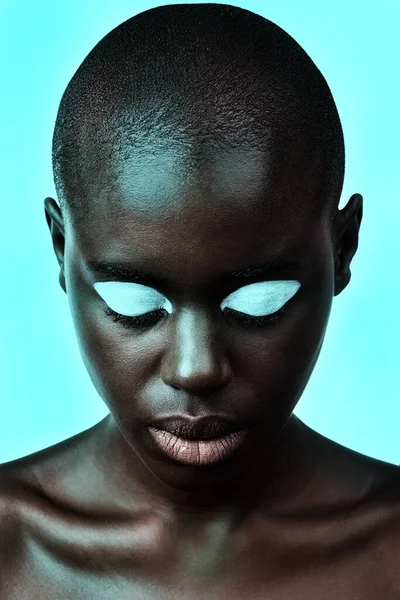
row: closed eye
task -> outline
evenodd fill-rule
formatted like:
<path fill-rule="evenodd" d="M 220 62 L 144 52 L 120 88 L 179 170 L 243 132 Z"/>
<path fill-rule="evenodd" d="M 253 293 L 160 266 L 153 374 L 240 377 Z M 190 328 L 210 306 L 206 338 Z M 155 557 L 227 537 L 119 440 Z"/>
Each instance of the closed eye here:
<path fill-rule="evenodd" d="M 95 290 L 111 310 L 116 314 L 127 317 L 138 317 L 161 310 L 170 313 L 172 312 L 172 306 L 170 301 L 153 288 L 146 285 L 128 282 L 105 281 L 107 282 L 96 282 L 94 285 Z"/>
<path fill-rule="evenodd" d="M 131 282 L 105 281 L 107 282 L 96 282 L 93 287 L 107 305 L 106 314 L 127 327 L 147 327 L 155 324 L 166 314 L 172 314 L 172 304 L 167 298 L 150 286 Z M 243 322 L 255 325 L 265 325 L 277 319 L 285 310 L 285 305 L 297 292 L 301 284 L 294 280 L 280 280 L 276 281 L 262 281 L 243 286 L 233 292 L 223 300 L 220 306 L 222 312 Z"/>
<path fill-rule="evenodd" d="M 234 312 L 241 313 L 249 317 L 264 317 L 272 315 L 282 309 L 285 305 L 297 292 L 301 284 L 295 280 L 280 280 L 276 281 L 262 281 L 243 286 L 233 292 L 222 301 L 221 306 L 221 310 L 232 314 Z"/>

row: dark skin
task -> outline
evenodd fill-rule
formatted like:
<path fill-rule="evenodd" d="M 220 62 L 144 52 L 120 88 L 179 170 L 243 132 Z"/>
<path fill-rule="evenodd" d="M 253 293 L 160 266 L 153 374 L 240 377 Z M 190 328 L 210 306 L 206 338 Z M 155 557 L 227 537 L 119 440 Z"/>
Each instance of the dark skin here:
<path fill-rule="evenodd" d="M 241 152 L 238 162 L 228 146 L 211 156 L 207 165 L 223 164 L 225 169 L 184 172 L 165 164 L 159 179 L 142 173 L 145 167 L 134 155 L 124 163 L 111 187 L 111 164 L 104 171 L 101 191 L 94 189 L 90 214 L 75 224 L 64 218 L 55 200 L 45 199 L 46 216 L 60 268 L 60 283 L 69 298 L 82 355 L 94 384 L 110 410 L 110 415 L 94 427 L 55 446 L 2 466 L 1 519 L 2 534 L 0 596 L 8 600 L 39 599 L 167 598 L 172 599 L 305 599 L 394 600 L 400 596 L 398 554 L 400 490 L 398 468 L 343 448 L 308 428 L 291 414 L 318 358 L 334 295 L 340 294 L 350 281 L 350 264 L 357 248 L 363 198 L 356 193 L 336 215 L 332 226 L 324 209 L 317 214 L 309 200 L 317 194 L 318 174 L 302 165 L 284 165 L 285 181 L 263 170 L 267 157 Z M 144 424 L 156 415 L 225 415 L 249 426 L 250 434 L 236 454 L 214 466 L 184 466 L 153 450 Z M 93 270 L 88 264 L 93 261 L 127 265 L 155 281 L 154 286 L 174 303 L 175 311 L 143 328 L 128 328 L 105 314 L 103 301 L 94 293 L 93 282 L 122 279 Z M 262 328 L 250 326 L 222 316 L 217 306 L 229 292 L 251 281 L 231 278 L 232 271 L 269 264 L 269 271 L 261 279 L 298 279 L 303 286 L 282 318 Z M 145 185 L 136 182 L 134 170 L 140 168 Z"/>

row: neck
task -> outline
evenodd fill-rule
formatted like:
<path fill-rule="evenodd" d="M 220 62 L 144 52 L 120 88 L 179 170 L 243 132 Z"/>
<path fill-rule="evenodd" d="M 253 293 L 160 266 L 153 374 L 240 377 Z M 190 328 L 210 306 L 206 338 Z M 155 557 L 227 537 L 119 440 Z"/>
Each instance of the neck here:
<path fill-rule="evenodd" d="M 117 503 L 129 512 L 140 508 L 145 509 L 164 510 L 181 518 L 185 515 L 190 519 L 196 520 L 219 514 L 241 515 L 261 509 L 271 511 L 296 496 L 308 480 L 309 469 L 302 453 L 302 433 L 303 425 L 296 416 L 291 417 L 272 447 L 260 451 L 257 461 L 250 465 L 246 465 L 230 482 L 217 486 L 201 487 L 186 489 L 171 486 L 160 480 L 150 471 L 123 437 L 110 414 L 98 426 L 97 438 L 98 442 L 97 460 L 99 468 L 112 490 Z"/>

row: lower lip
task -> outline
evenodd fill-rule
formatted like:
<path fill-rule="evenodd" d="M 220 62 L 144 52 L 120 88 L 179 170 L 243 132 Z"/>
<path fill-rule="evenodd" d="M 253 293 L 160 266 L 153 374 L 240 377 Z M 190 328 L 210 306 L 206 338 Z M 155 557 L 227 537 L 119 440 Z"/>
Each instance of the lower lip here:
<path fill-rule="evenodd" d="M 242 430 L 223 437 L 211 439 L 187 439 L 178 437 L 166 431 L 149 427 L 150 432 L 159 449 L 163 451 L 169 458 L 186 465 L 202 466 L 215 464 L 233 453 L 242 444 L 246 431 Z"/>

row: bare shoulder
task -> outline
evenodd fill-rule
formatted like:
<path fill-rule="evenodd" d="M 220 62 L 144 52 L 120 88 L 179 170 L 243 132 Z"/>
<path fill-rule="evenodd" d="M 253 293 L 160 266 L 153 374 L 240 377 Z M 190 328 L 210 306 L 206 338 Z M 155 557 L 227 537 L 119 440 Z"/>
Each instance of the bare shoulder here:
<path fill-rule="evenodd" d="M 93 427 L 57 444 L 29 455 L 0 465 L 0 569 L 2 576 L 0 583 L 0 597 L 15 597 L 8 590 L 7 586 L 13 585 L 17 581 L 23 580 L 26 575 L 24 569 L 36 551 L 39 541 L 47 530 L 52 530 L 55 520 L 63 518 L 66 512 L 64 502 L 68 505 L 69 488 L 80 488 L 75 478 L 80 476 L 77 466 L 82 463 L 90 445 Z"/>
<path fill-rule="evenodd" d="M 82 463 L 88 451 L 91 437 L 97 425 L 89 429 L 54 445 L 24 457 L 0 464 L 0 527 L 2 532 L 11 530 L 15 532 L 19 530 L 18 524 L 36 507 L 43 503 L 43 499 L 56 495 L 57 489 L 61 494 L 63 489 L 67 490 L 69 478 L 78 474 L 77 465 Z"/>
<path fill-rule="evenodd" d="M 355 514 L 360 514 L 365 511 L 381 515 L 380 519 L 397 520 L 400 516 L 400 469 L 398 465 L 374 458 L 349 448 L 324 436 L 298 420 L 300 427 L 300 439 L 299 444 L 310 474 L 310 485 L 305 487 L 303 500 L 300 504 L 316 514 L 327 512 L 332 514 L 350 511 Z"/>
<path fill-rule="evenodd" d="M 314 500 L 310 505 L 315 515 L 329 525 L 333 540 L 352 550 L 354 557 L 359 557 L 361 569 L 366 569 L 362 576 L 368 579 L 374 577 L 389 588 L 386 597 L 391 598 L 392 586 L 400 593 L 400 466 L 373 458 L 348 448 L 325 437 L 305 426 L 308 448 L 315 458 L 313 463 L 315 471 Z"/>
<path fill-rule="evenodd" d="M 4 562 L 11 560 L 10 552 L 17 548 L 20 537 L 20 524 L 18 500 L 23 498 L 26 494 L 26 489 L 24 489 L 24 485 L 16 479 L 0 469 L 0 538 L 2 542 L 0 545 L 0 564 L 4 566 Z"/>
<path fill-rule="evenodd" d="M 20 525 L 24 507 L 30 504 L 40 492 L 41 487 L 38 475 L 41 462 L 44 456 L 49 454 L 49 450 L 35 453 L 29 456 L 14 460 L 0 465 L 0 527 L 2 539 L 6 536 L 12 535 L 15 537 L 20 529 Z"/>
<path fill-rule="evenodd" d="M 2 503 L 7 503 L 7 499 L 13 494 L 17 496 L 14 500 L 18 506 L 18 498 L 23 502 L 41 494 L 51 494 L 51 490 L 61 489 L 63 486 L 68 487 L 68 478 L 79 473 L 78 465 L 82 465 L 90 454 L 91 444 L 100 423 L 69 438 L 51 446 L 23 457 L 0 465 L 0 497 L 3 497 Z"/>
<path fill-rule="evenodd" d="M 342 445 L 301 424 L 300 444 L 307 468 L 305 482 L 292 513 L 293 518 L 287 522 L 298 527 L 289 529 L 292 542 L 303 549 L 304 555 L 310 554 L 317 563 L 326 565 L 327 582 L 330 572 L 333 578 L 330 584 L 334 587 L 339 580 L 351 590 L 358 590 L 352 597 L 369 599 L 382 598 L 389 600 L 400 597 L 400 466 L 370 457 Z"/>
<path fill-rule="evenodd" d="M 13 584 L 19 570 L 21 562 L 26 552 L 26 516 L 29 512 L 29 507 L 36 502 L 38 487 L 33 472 L 28 475 L 17 461 L 13 461 L 0 466 L 0 570 L 2 574 L 0 581 L 0 597 L 9 597 L 9 586 Z"/>
<path fill-rule="evenodd" d="M 300 422 L 303 446 L 313 467 L 318 485 L 322 484 L 319 490 L 319 494 L 322 499 L 336 497 L 339 503 L 352 503 L 362 505 L 366 503 L 376 503 L 381 505 L 396 507 L 400 496 L 400 466 L 371 457 L 344 446 L 326 437 Z"/>
<path fill-rule="evenodd" d="M 378 558 L 392 569 L 393 576 L 396 575 L 399 594 L 400 592 L 400 479 L 400 467 L 396 465 L 374 460 L 372 468 L 374 474 L 370 490 L 366 497 L 366 510 L 370 510 L 371 518 L 375 526 L 375 539 L 376 543 L 375 548 Z"/>
<path fill-rule="evenodd" d="M 365 523 L 365 535 L 364 539 L 366 563 L 369 567 L 369 576 L 372 586 L 376 585 L 379 592 L 379 597 L 384 597 L 390 599 L 400 597 L 400 468 L 395 465 L 385 463 L 379 464 L 374 463 L 372 467 L 374 474 L 373 482 L 365 500 L 364 509 L 361 514 Z"/>

